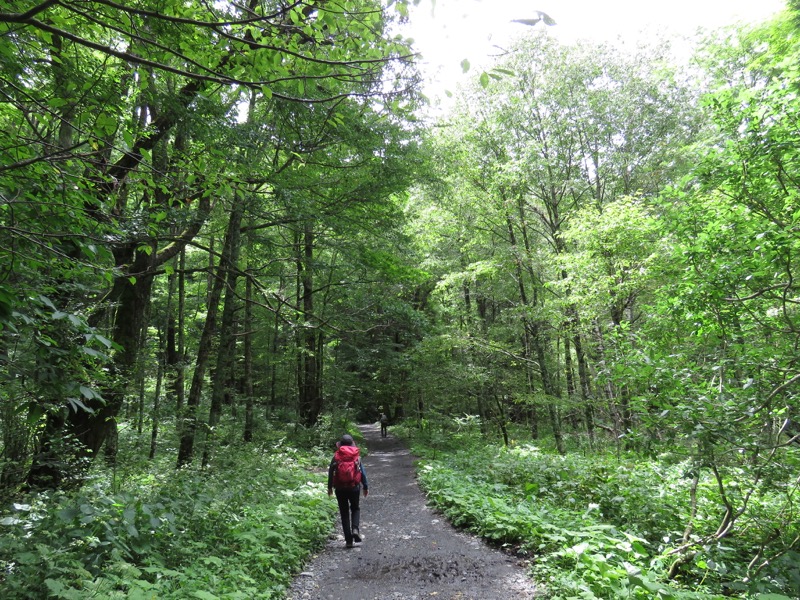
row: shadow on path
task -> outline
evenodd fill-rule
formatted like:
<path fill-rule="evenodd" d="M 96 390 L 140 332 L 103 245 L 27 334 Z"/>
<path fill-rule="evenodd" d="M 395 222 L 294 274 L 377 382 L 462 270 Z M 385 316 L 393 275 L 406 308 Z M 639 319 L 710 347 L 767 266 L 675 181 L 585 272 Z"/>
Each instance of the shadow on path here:
<path fill-rule="evenodd" d="M 303 573 L 297 577 L 287 594 L 288 600 L 415 600 L 434 598 L 438 600 L 523 600 L 536 597 L 534 584 L 510 557 L 485 545 L 481 540 L 457 531 L 426 505 L 425 497 L 416 483 L 412 456 L 400 441 L 391 435 L 381 439 L 378 425 L 361 425 L 368 454 L 363 460 L 370 484 L 370 496 L 361 501 L 361 534 L 364 542 L 346 550 L 338 518 L 335 536 L 330 539 L 325 549 L 310 562 Z"/>

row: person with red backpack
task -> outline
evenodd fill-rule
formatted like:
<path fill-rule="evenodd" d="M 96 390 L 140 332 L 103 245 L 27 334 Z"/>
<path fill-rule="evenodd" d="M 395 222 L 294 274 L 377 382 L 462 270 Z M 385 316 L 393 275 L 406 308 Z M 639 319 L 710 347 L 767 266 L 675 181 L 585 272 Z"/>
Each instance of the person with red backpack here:
<path fill-rule="evenodd" d="M 360 452 L 353 439 L 349 434 L 345 434 L 337 444 L 337 449 L 330 464 L 328 472 L 328 496 L 332 495 L 335 489 L 347 549 L 352 548 L 354 542 L 361 542 L 361 537 L 359 532 L 360 514 L 359 500 L 362 487 L 364 497 L 368 497 L 368 485 L 366 473 L 360 459 Z"/>

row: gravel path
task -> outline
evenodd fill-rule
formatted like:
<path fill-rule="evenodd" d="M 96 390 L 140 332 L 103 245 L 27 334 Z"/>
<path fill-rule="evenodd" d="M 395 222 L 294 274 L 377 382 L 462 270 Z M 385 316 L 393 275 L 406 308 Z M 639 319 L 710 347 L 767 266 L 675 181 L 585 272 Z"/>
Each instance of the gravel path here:
<path fill-rule="evenodd" d="M 346 549 L 338 518 L 336 531 L 323 551 L 312 559 L 287 592 L 287 600 L 417 600 L 434 598 L 438 600 L 524 600 L 536 598 L 535 586 L 514 559 L 487 546 L 480 540 L 455 530 L 442 517 L 431 510 L 414 477 L 413 457 L 400 441 L 392 436 L 381 438 L 378 425 L 360 426 L 365 436 L 369 453 L 363 460 L 370 484 L 370 496 L 361 500 L 361 534 L 364 540 L 353 549 Z"/>

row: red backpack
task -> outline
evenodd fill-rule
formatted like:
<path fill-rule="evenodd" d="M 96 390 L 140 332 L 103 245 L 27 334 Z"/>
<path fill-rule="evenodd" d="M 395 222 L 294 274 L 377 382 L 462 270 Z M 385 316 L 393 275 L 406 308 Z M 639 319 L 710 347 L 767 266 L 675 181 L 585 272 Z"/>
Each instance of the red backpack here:
<path fill-rule="evenodd" d="M 359 449 L 355 446 L 343 446 L 339 447 L 334 455 L 334 459 L 336 463 L 333 479 L 333 484 L 336 489 L 346 489 L 355 487 L 361 483 L 361 474 L 359 453 Z"/>

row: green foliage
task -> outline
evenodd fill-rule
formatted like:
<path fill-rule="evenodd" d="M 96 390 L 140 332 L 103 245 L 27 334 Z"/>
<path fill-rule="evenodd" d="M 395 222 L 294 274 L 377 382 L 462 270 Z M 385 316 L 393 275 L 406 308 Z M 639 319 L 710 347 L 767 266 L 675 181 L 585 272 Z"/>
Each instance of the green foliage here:
<path fill-rule="evenodd" d="M 10 368 L 0 373 L 2 413 L 17 415 L 16 397 L 29 413 L 28 428 L 3 427 L 3 465 L 37 465 L 36 444 L 67 450 L 60 438 L 79 439 L 97 452 L 135 383 L 128 376 L 143 373 L 148 382 L 155 370 L 148 359 L 163 355 L 142 332 L 161 334 L 177 309 L 176 291 L 165 311 L 162 275 L 176 273 L 172 258 L 193 241 L 187 262 L 191 271 L 207 268 L 234 197 L 245 199 L 248 227 L 272 230 L 262 245 L 286 249 L 273 263 L 294 266 L 291 240 L 295 225 L 313 214 L 335 249 L 323 248 L 318 259 L 327 284 L 360 276 L 360 262 L 398 282 L 419 275 L 402 260 L 392 260 L 370 244 L 341 254 L 341 248 L 354 239 L 352 222 L 374 233 L 374 223 L 385 219 L 389 230 L 398 217 L 395 203 L 386 200 L 405 188 L 413 161 L 405 161 L 414 149 L 405 125 L 417 99 L 409 42 L 389 32 L 389 24 L 404 13 L 408 1 L 347 0 L 326 6 L 257 2 L 247 9 L 229 4 L 144 0 L 134 5 L 44 3 L 33 10 L 5 3 L 17 17 L 0 23 L 0 54 L 6 98 L 0 109 L 0 284 L 0 360 Z M 291 355 L 292 327 L 303 327 L 289 306 L 283 284 L 294 275 L 273 270 L 252 275 L 268 299 L 280 298 L 255 329 L 269 332 L 272 318 L 288 323 L 273 353 Z M 183 362 L 188 365 L 197 343 L 197 329 L 187 326 Z M 188 301 L 187 313 L 208 314 L 202 291 Z M 3 470 L 2 487 L 12 489 L 25 474 Z M 118 345 L 104 348 L 82 336 L 101 333 Z M 35 304 L 40 297 L 49 297 L 60 322 Z M 339 329 L 324 309 L 307 319 Z M 267 262 L 253 239 L 246 259 Z M 333 298 L 330 313 L 340 315 L 341 298 Z M 259 356 L 280 368 L 283 356 Z M 342 255 L 349 267 L 335 273 Z M 48 430 L 35 428 L 49 415 Z M 182 283 L 197 290 L 188 274 Z M 273 347 L 266 334 L 262 346 Z"/>
<path fill-rule="evenodd" d="M 696 510 L 692 511 L 690 481 L 693 474 L 691 463 L 663 456 L 657 461 L 643 461 L 640 456 L 621 462 L 615 457 L 549 454 L 532 445 L 516 445 L 507 449 L 490 445 L 480 436 L 461 434 L 457 442 L 440 446 L 434 450 L 430 434 L 416 435 L 414 451 L 429 457 L 420 462 L 419 479 L 432 503 L 456 525 L 470 529 L 489 540 L 531 560 L 533 575 L 545 582 L 552 598 L 686 598 L 757 597 L 758 593 L 796 594 L 800 584 L 791 558 L 778 561 L 767 578 L 749 582 L 748 562 L 759 549 L 752 539 L 760 539 L 759 526 L 773 521 L 781 506 L 780 499 L 766 489 L 755 495 L 743 536 L 734 535 L 721 540 L 702 539 L 701 532 L 717 527 L 720 497 L 717 482 L 707 473 L 701 476 L 695 494 Z M 679 576 L 670 581 L 666 575 L 687 543 L 692 549 L 688 562 L 682 562 Z M 746 473 L 730 470 L 728 485 L 735 488 L 734 478 L 747 482 Z M 695 533 L 685 537 L 685 522 L 693 522 Z"/>
<path fill-rule="evenodd" d="M 0 539 L 0 594 L 5 598 L 141 598 L 277 598 L 310 552 L 324 541 L 331 526 L 334 506 L 324 493 L 322 475 L 312 474 L 302 465 L 312 457 L 295 449 L 282 446 L 263 448 L 232 446 L 220 458 L 219 471 L 171 473 L 171 461 L 126 481 L 124 490 L 112 492 L 108 485 L 99 482 L 71 495 L 63 492 L 33 496 L 27 504 L 19 503 L 0 522 L 4 534 Z"/>
<path fill-rule="evenodd" d="M 387 34 L 392 16 L 407 16 L 408 1 L 343 0 L 333 6 L 260 4 L 244 22 L 235 4 L 142 0 L 135 9 L 98 3 L 44 3 L 36 18 L 1 26 L 0 55 L 7 99 L 0 107 L 0 411 L 2 418 L 2 492 L 15 493 L 32 461 L 62 470 L 60 484 L 87 470 L 76 432 L 101 431 L 115 417 L 125 437 L 124 397 L 134 382 L 109 375 L 140 373 L 149 392 L 164 347 L 153 342 L 179 304 L 160 278 L 177 245 L 191 245 L 184 274 L 185 362 L 195 351 L 207 306 L 207 270 L 233 202 L 246 202 L 244 260 L 261 309 L 245 334 L 255 347 L 256 392 L 284 424 L 293 422 L 298 390 L 315 389 L 307 426 L 279 432 L 259 451 L 237 445 L 238 431 L 215 425 L 213 441 L 230 445 L 214 457 L 214 472 L 171 471 L 118 460 L 112 483 L 100 478 L 77 492 L 44 494 L 17 503 L 2 521 L 0 590 L 6 597 L 271 597 L 324 532 L 333 508 L 303 469 L 323 463 L 333 441 L 381 407 L 407 416 L 428 461 L 420 476 L 432 500 L 455 522 L 529 558 L 554 596 L 591 598 L 798 595 L 798 524 L 796 436 L 798 403 L 800 161 L 797 22 L 785 17 L 763 27 L 731 30 L 707 45 L 702 99 L 665 60 L 665 48 L 623 53 L 610 46 L 563 46 L 544 35 L 522 40 L 497 68 L 481 73 L 449 122 L 433 136 L 434 159 L 418 149 L 418 133 L 406 122 L 416 103 L 407 42 Z M 566 446 L 559 436 L 519 445 L 534 428 L 562 434 L 586 448 L 615 444 L 617 456 L 554 456 L 540 449 Z M 506 452 L 489 445 L 497 425 L 512 439 Z M 239 123 L 242 90 L 252 91 L 246 123 Z M 492 462 L 489 473 L 476 472 L 475 455 Z M 303 385 L 297 376 L 313 359 L 315 371 Z M 76 414 L 96 421 L 68 432 Z M 416 181 L 428 186 L 420 195 L 404 191 Z M 226 21 L 225 38 L 209 23 Z"/>

